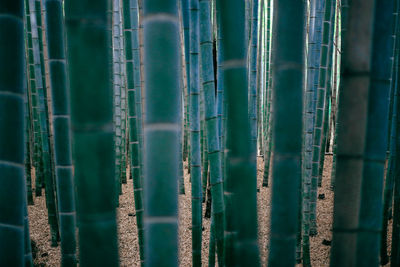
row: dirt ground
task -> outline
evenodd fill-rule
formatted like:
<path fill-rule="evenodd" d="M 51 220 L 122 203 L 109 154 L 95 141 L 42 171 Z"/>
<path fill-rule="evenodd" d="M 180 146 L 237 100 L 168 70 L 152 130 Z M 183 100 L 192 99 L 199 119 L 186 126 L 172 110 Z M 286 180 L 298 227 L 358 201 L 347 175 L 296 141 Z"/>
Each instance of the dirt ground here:
<path fill-rule="evenodd" d="M 318 236 L 310 238 L 311 246 L 312 266 L 329 266 L 330 246 L 322 244 L 324 240 L 330 241 L 332 236 L 331 232 L 332 222 L 333 200 L 333 192 L 329 189 L 330 185 L 330 176 L 332 161 L 332 156 L 326 156 L 324 170 L 322 187 L 318 189 L 318 194 L 326 194 L 323 200 L 318 199 L 317 210 Z M 137 237 L 136 222 L 136 218 L 132 215 L 135 213 L 132 180 L 128 180 L 127 184 L 123 185 L 123 193 L 120 199 L 120 206 L 118 210 L 118 216 L 120 260 L 121 266 L 140 266 Z M 35 206 L 29 206 L 29 212 L 31 239 L 36 244 L 34 249 L 36 253 L 35 266 L 60 266 L 60 254 L 59 247 L 55 248 L 50 247 L 50 238 L 49 227 L 47 223 L 47 212 L 45 204 L 44 196 L 40 197 L 35 197 Z M 185 187 L 186 195 L 179 195 L 179 239 L 180 243 L 179 256 L 180 266 L 191 266 L 191 204 L 189 176 L 185 167 Z M 258 158 L 258 186 L 260 190 L 258 194 L 259 243 L 262 266 L 267 266 L 267 250 L 269 226 L 270 196 L 270 188 L 262 187 L 263 162 L 262 158 Z M 203 266 L 208 266 L 208 248 L 210 225 L 210 219 L 203 219 L 203 223 L 204 229 L 203 233 L 202 260 Z M 203 204 L 203 212 L 205 207 Z"/>

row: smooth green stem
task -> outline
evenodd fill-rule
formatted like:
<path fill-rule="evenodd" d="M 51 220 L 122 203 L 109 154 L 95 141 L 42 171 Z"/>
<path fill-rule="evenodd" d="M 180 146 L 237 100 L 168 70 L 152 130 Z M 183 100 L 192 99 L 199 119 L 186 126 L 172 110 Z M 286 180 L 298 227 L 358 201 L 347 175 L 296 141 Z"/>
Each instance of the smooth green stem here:
<path fill-rule="evenodd" d="M 0 2 L 0 59 L 0 103 L 0 266 L 24 266 L 24 207 L 26 203 L 25 174 L 24 158 L 25 134 L 25 119 L 24 84 L 26 81 L 24 77 L 24 24 L 23 20 L 24 16 L 24 4 L 22 0 L 9 0 Z"/>
<path fill-rule="evenodd" d="M 70 115 L 69 98 L 67 86 L 67 82 L 66 61 L 64 20 L 61 0 L 45 0 L 47 49 L 49 66 L 50 83 L 52 102 L 52 111 L 55 158 L 57 199 L 58 205 L 58 216 L 60 224 L 61 248 L 61 266 L 76 266 L 76 241 L 75 234 L 76 228 L 75 189 L 73 177 L 70 123 Z"/>
<path fill-rule="evenodd" d="M 111 20 L 110 16 L 111 2 L 107 0 L 97 1 L 95 6 L 90 0 L 65 0 L 65 7 L 69 80 L 69 85 L 71 100 L 71 122 L 73 145 L 73 153 L 77 202 L 77 214 L 79 230 L 79 266 L 119 266 L 116 217 L 115 158 L 113 120 L 111 53 Z"/>
<path fill-rule="evenodd" d="M 291 266 L 295 265 L 296 237 L 299 216 L 298 212 L 299 208 L 301 176 L 302 135 L 303 129 L 302 123 L 303 109 L 303 75 L 305 66 L 304 59 L 305 40 L 304 35 L 305 30 L 304 23 L 304 1 L 293 2 L 288 0 L 284 1 L 275 0 L 274 5 L 274 14 L 280 14 L 274 17 L 274 37 L 273 42 L 274 52 L 272 73 L 274 77 L 273 92 L 273 118 L 274 122 L 272 133 L 274 141 L 272 167 L 271 231 L 268 262 L 269 266 Z"/>
<path fill-rule="evenodd" d="M 144 202 L 145 208 L 144 213 L 145 235 L 145 257 L 147 266 L 178 266 L 178 185 L 177 181 L 179 169 L 179 152 L 181 123 L 180 116 L 181 112 L 179 103 L 181 95 L 180 76 L 181 75 L 179 45 L 179 23 L 177 0 L 146 0 L 144 4 L 143 20 L 144 63 L 145 107 L 144 128 Z"/>

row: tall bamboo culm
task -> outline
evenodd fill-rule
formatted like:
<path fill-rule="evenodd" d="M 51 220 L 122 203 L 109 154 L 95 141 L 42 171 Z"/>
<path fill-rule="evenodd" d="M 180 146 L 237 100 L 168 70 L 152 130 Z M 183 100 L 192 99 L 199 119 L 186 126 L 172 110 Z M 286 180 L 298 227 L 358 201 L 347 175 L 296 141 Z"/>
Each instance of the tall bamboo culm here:
<path fill-rule="evenodd" d="M 41 14 L 40 2 L 35 2 L 35 0 L 28 0 L 30 15 L 31 28 L 32 38 L 33 58 L 35 78 L 34 85 L 36 90 L 38 102 L 38 116 L 40 132 L 42 155 L 41 161 L 43 168 L 43 175 L 45 187 L 46 203 L 48 214 L 48 221 L 50 226 L 51 238 L 51 245 L 54 247 L 58 245 L 59 233 L 56 209 L 56 202 L 53 167 L 51 147 L 49 131 L 47 100 L 47 95 L 44 80 L 45 73 L 44 72 L 44 66 L 42 48 L 42 39 L 41 18 L 40 20 Z"/>
<path fill-rule="evenodd" d="M 29 227 L 28 206 L 29 198 L 32 197 L 32 192 L 28 193 L 29 188 L 28 184 L 31 175 L 31 171 L 30 138 L 31 123 L 30 116 L 30 109 L 28 103 L 29 99 L 27 77 L 28 79 L 27 71 L 27 67 L 24 70 L 24 92 L 25 90 L 24 104 L 25 108 L 24 113 L 25 118 L 24 122 L 25 134 L 24 139 L 24 144 L 26 149 L 24 151 L 26 183 L 25 180 L 24 188 L 25 192 L 23 192 L 24 199 L 23 207 L 24 211 L 24 261 L 26 267 L 33 267 L 33 258 Z M 26 61 L 28 53 L 24 53 L 24 66 L 27 66 Z M 28 51 L 25 49 L 26 52 Z M 32 203 L 33 205 L 33 198 Z"/>
<path fill-rule="evenodd" d="M 120 0 L 112 0 L 112 47 L 111 45 L 112 53 L 112 58 L 113 62 L 112 64 L 113 102 L 113 107 L 114 109 L 113 114 L 115 137 L 114 135 L 115 149 L 115 181 L 116 189 L 118 193 L 116 200 L 117 205 L 119 205 L 119 197 L 122 193 L 121 173 L 122 161 L 122 139 L 124 138 L 122 134 L 122 123 L 123 119 L 122 112 L 122 85 L 123 81 L 122 74 L 122 67 L 123 69 L 120 47 L 121 40 L 120 35 Z"/>
<path fill-rule="evenodd" d="M 137 92 L 134 86 L 134 63 L 133 56 L 135 52 L 133 48 L 133 34 L 134 16 L 133 12 L 135 12 L 134 5 L 134 0 L 123 0 L 123 11 L 125 47 L 125 61 L 128 102 L 127 100 L 128 108 L 129 149 L 130 171 L 133 181 L 134 198 L 137 228 L 138 233 L 139 253 L 142 266 L 144 263 L 144 238 L 143 215 L 143 184 L 140 173 L 139 152 L 139 135 L 138 128 L 141 126 L 138 124 L 136 104 Z"/>
<path fill-rule="evenodd" d="M 274 142 L 273 149 L 272 174 L 271 233 L 269 249 L 269 266 L 289 266 L 295 264 L 296 235 L 298 225 L 298 211 L 300 207 L 299 191 L 301 178 L 302 128 L 303 104 L 303 95 L 304 51 L 305 45 L 304 32 L 305 28 L 304 21 L 304 1 L 275 1 L 274 3 L 274 32 L 279 33 L 274 35 L 273 42 L 274 52 L 272 74 L 274 78 L 272 86 L 273 94 L 273 120 L 272 131 Z M 282 199 L 282 192 L 291 192 Z"/>
<path fill-rule="evenodd" d="M 250 126 L 248 112 L 247 52 L 246 48 L 247 38 L 245 32 L 245 3 L 241 0 L 230 1 L 226 0 L 221 0 L 216 3 L 220 13 L 221 24 L 223 53 L 224 88 L 226 93 L 227 105 L 227 170 L 225 178 L 225 205 L 226 209 L 225 248 L 225 263 L 229 266 L 233 264 L 253 266 L 259 266 L 260 262 L 257 237 L 256 172 L 256 166 L 253 151 L 250 144 L 251 140 Z"/>
<path fill-rule="evenodd" d="M 69 97 L 67 89 L 67 76 L 66 69 L 65 36 L 63 12 L 61 0 L 45 0 L 46 20 L 45 19 L 47 43 L 50 80 L 53 125 L 54 133 L 56 180 L 58 207 L 58 217 L 60 225 L 61 247 L 61 266 L 76 266 L 76 242 L 75 237 L 76 233 L 75 190 L 73 176 L 70 125 L 70 106 Z"/>
<path fill-rule="evenodd" d="M 322 160 L 321 153 L 325 148 L 325 144 L 323 141 L 323 135 L 325 114 L 328 112 L 328 104 L 326 101 L 328 93 L 327 91 L 328 87 L 329 75 L 332 74 L 328 72 L 331 61 L 330 45 L 332 41 L 333 34 L 330 33 L 333 29 L 331 25 L 335 16 L 335 1 L 330 0 L 326 0 L 325 5 L 325 13 L 323 23 L 322 38 L 320 58 L 320 63 L 318 77 L 317 97 L 316 108 L 316 116 L 314 124 L 313 149 L 312 160 L 312 177 L 321 188 L 322 180 L 319 175 L 320 163 Z"/>
<path fill-rule="evenodd" d="M 263 132 L 265 143 L 264 150 L 264 161 L 263 184 L 262 182 L 263 187 L 268 187 L 269 182 L 268 182 L 270 170 L 271 154 L 272 141 L 271 138 L 271 125 L 272 119 L 271 112 L 272 114 L 271 101 L 272 96 L 271 83 L 272 79 L 271 70 L 271 44 L 272 8 L 271 6 L 272 0 L 266 0 L 266 24 L 265 39 L 266 44 L 265 51 L 265 79 L 264 102 L 264 116 L 263 120 L 264 128 L 264 132 Z"/>
<path fill-rule="evenodd" d="M 189 101 L 190 87 L 190 53 L 189 26 L 189 0 L 180 0 L 180 7 L 183 31 L 184 54 L 185 62 L 186 81 L 187 87 L 187 91 L 185 95 L 185 119 L 184 137 L 183 152 L 183 160 L 186 160 L 188 158 L 189 144 L 190 140 L 189 135 L 189 105 L 190 99 Z"/>
<path fill-rule="evenodd" d="M 130 0 L 131 6 L 132 39 L 133 55 L 133 80 L 135 92 L 135 100 L 137 125 L 138 145 L 138 165 L 137 175 L 141 175 L 140 176 L 141 181 L 143 181 L 143 139 L 143 117 L 142 111 L 143 107 L 142 98 L 142 83 L 141 79 L 142 75 L 141 64 L 141 53 L 139 33 L 139 11 L 138 0 Z"/>
<path fill-rule="evenodd" d="M 318 176 L 312 176 L 313 153 L 317 154 L 314 142 L 314 126 L 317 118 L 317 111 L 316 107 L 317 101 L 319 76 L 321 49 L 323 16 L 325 9 L 325 0 L 316 0 L 314 25 L 308 29 L 312 32 L 311 39 L 309 42 L 309 47 L 308 54 L 311 58 L 310 62 L 307 63 L 309 67 L 307 74 L 307 86 L 311 86 L 313 94 L 311 103 L 312 103 L 313 116 L 311 125 L 310 126 L 312 139 L 311 140 L 311 150 L 312 148 L 310 167 L 311 182 L 310 199 L 310 226 L 309 233 L 311 237 L 317 235 L 317 200 Z M 318 158 L 319 154 L 315 156 Z M 308 82 L 312 82 L 309 85 Z"/>
<path fill-rule="evenodd" d="M 215 87 L 213 53 L 212 31 L 211 18 L 211 4 L 209 0 L 200 0 L 200 36 L 201 58 L 201 69 L 205 115 L 206 140 L 205 141 L 207 149 L 209 163 L 211 192 L 212 196 L 211 209 L 214 222 L 214 231 L 219 264 L 223 264 L 224 220 L 224 212 L 223 185 L 221 163 L 221 155 L 220 151 L 221 147 L 218 126 L 219 122 L 217 112 L 217 102 L 215 92 Z"/>
<path fill-rule="evenodd" d="M 24 152 L 25 141 L 24 120 L 24 111 L 25 107 L 24 98 L 24 66 L 24 24 L 23 20 L 24 16 L 24 2 L 21 0 L 16 1 L 12 0 L 0 1 L 0 57 L 2 60 L 0 62 L 0 266 L 24 266 L 24 203 L 26 203 Z"/>
<path fill-rule="evenodd" d="M 396 159 L 397 155 L 396 138 L 398 130 L 397 127 L 397 116 L 398 94 L 398 75 L 399 65 L 399 50 L 400 38 L 398 37 L 400 32 L 399 21 L 399 0 L 395 0 L 393 14 L 393 40 L 394 44 L 393 49 L 393 61 L 390 98 L 388 131 L 388 142 L 387 167 L 385 175 L 385 184 L 383 194 L 383 206 L 382 227 L 380 251 L 380 262 L 382 266 L 389 262 L 389 257 L 387 247 L 388 228 L 389 220 L 392 216 L 393 193 Z"/>
<path fill-rule="evenodd" d="M 43 173 L 41 161 L 41 141 L 40 132 L 39 117 L 38 96 L 35 83 L 35 70 L 33 54 L 32 29 L 30 19 L 29 0 L 25 0 L 25 19 L 26 39 L 27 61 L 27 68 L 28 90 L 27 94 L 30 101 L 30 105 L 32 134 L 32 163 L 35 168 L 35 196 L 41 196 L 42 192 L 42 187 Z"/>
<path fill-rule="evenodd" d="M 339 106 L 337 138 L 337 151 L 336 180 L 334 202 L 333 235 L 331 254 L 331 266 L 354 266 L 356 262 L 356 244 L 359 234 L 358 230 L 360 205 L 360 196 L 363 166 L 363 156 L 366 146 L 367 113 L 368 107 L 367 99 L 371 81 L 371 64 L 374 10 L 375 4 L 374 0 L 363 1 L 357 0 L 348 1 L 348 12 L 342 23 L 346 29 L 342 38 L 341 81 L 339 95 Z"/>
<path fill-rule="evenodd" d="M 356 263 L 358 266 L 379 265 L 380 240 L 381 236 L 380 232 L 382 227 L 384 170 L 385 166 L 388 132 L 389 103 L 390 84 L 393 54 L 393 16 L 394 0 L 382 0 L 376 2 L 374 17 L 372 50 L 371 57 L 371 79 L 368 97 L 367 124 L 366 125 L 366 141 L 363 158 L 364 159 L 362 177 L 358 229 L 356 257 Z"/>
<path fill-rule="evenodd" d="M 190 37 L 190 92 L 189 116 L 190 126 L 190 148 L 191 182 L 192 214 L 192 262 L 193 266 L 201 266 L 202 222 L 202 181 L 201 156 L 202 152 L 200 144 L 200 76 L 200 63 L 199 65 L 200 57 L 199 58 L 200 50 L 200 42 L 199 37 L 200 33 L 199 28 L 200 24 L 199 11 L 199 0 L 189 0 L 190 31 L 189 35 Z"/>
<path fill-rule="evenodd" d="M 180 81 L 179 24 L 177 4 L 177 0 L 146 0 L 144 4 L 143 23 L 144 59 L 145 63 L 144 68 L 145 99 L 144 138 L 144 203 L 146 208 L 144 212 L 145 234 L 145 257 L 147 266 L 178 266 L 178 203 L 177 180 L 179 169 L 180 124 Z"/>
<path fill-rule="evenodd" d="M 258 18 L 259 0 L 252 0 L 251 9 L 250 41 L 249 58 L 249 71 L 248 69 L 249 77 L 249 106 L 248 104 L 249 112 L 250 123 L 251 135 L 251 148 L 253 151 L 253 160 L 257 161 L 256 160 L 257 152 L 257 92 L 257 47 L 258 25 Z"/>
<path fill-rule="evenodd" d="M 119 266 L 115 201 L 116 197 L 115 182 L 115 154 L 114 147 L 112 90 L 111 77 L 111 12 L 111 2 L 107 0 L 97 1 L 95 6 L 92 1 L 84 0 L 65 0 L 65 7 L 67 38 L 68 65 L 70 86 L 71 106 L 71 121 L 73 144 L 73 155 L 74 161 L 77 202 L 77 214 L 79 230 L 79 262 L 81 266 Z"/>

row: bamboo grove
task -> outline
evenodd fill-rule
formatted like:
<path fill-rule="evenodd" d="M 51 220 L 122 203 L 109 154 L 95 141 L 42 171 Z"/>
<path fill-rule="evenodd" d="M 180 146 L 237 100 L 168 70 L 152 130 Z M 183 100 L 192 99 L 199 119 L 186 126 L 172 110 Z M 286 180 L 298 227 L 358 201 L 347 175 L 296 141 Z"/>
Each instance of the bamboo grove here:
<path fill-rule="evenodd" d="M 317 208 L 324 196 L 318 193 L 326 183 L 333 192 L 332 239 L 329 265 L 334 266 L 400 266 L 400 53 L 400 0 L 111 0 L 0 0 L 0 266 L 34 266 L 30 232 L 29 209 L 41 198 L 45 199 L 51 246 L 60 248 L 60 266 L 120 266 L 120 255 L 118 217 L 123 185 L 132 184 L 136 231 L 139 260 L 137 266 L 182 266 L 179 261 L 180 195 L 190 195 L 191 207 L 191 266 L 201 266 L 204 262 L 204 249 L 208 250 L 208 266 L 312 266 L 312 239 L 320 233 Z M 260 247 L 260 204 L 257 197 L 266 187 L 270 193 L 268 245 Z M 323 169 L 328 157 L 332 157 L 332 169 Z M 211 224 L 209 232 L 204 232 L 205 223 Z M 206 246 L 203 241 L 205 233 L 209 237 Z"/>

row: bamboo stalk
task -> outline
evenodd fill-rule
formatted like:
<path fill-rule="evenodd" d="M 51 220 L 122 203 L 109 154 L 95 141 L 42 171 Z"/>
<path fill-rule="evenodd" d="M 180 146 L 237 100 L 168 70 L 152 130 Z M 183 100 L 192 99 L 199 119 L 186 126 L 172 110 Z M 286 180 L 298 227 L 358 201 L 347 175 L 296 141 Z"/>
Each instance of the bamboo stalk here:
<path fill-rule="evenodd" d="M 253 266 L 259 266 L 259 254 L 257 238 L 256 175 L 256 167 L 253 150 L 250 144 L 250 125 L 248 117 L 248 86 L 246 70 L 247 66 L 247 53 L 246 48 L 247 38 L 245 32 L 245 6 L 242 0 L 229 1 L 221 0 L 218 8 L 220 12 L 223 50 L 224 84 L 227 100 L 227 160 L 225 181 L 225 203 L 226 211 L 225 219 L 226 223 L 225 234 L 225 263 L 229 266 L 233 264 Z"/>
<path fill-rule="evenodd" d="M 67 87 L 67 81 L 66 62 L 64 20 L 61 0 L 45 0 L 46 19 L 45 22 L 46 26 L 47 48 L 49 67 L 52 110 L 53 112 L 52 117 L 53 121 L 55 153 L 56 177 L 58 209 L 58 216 L 60 223 L 61 247 L 61 266 L 76 266 L 76 242 L 75 238 L 76 224 L 75 199 L 75 189 L 73 176 L 70 125 L 70 116 L 69 99 Z"/>
<path fill-rule="evenodd" d="M 387 144 L 388 119 L 390 86 L 393 52 L 393 29 L 387 25 L 393 25 L 393 16 L 394 0 L 387 0 L 385 1 L 377 1 L 374 16 L 373 40 L 371 58 L 371 79 L 368 97 L 368 103 L 366 133 L 366 142 L 364 150 L 364 157 L 360 202 L 356 257 L 356 265 L 361 266 L 372 265 L 379 266 L 379 259 L 382 217 L 384 173 Z"/>
<path fill-rule="evenodd" d="M 0 62 L 0 238 L 0 266 L 24 266 L 24 206 L 26 206 L 26 193 L 24 175 L 25 170 L 24 161 L 24 142 L 25 134 L 24 127 L 25 123 L 24 114 L 25 105 L 24 100 L 24 56 L 24 24 L 23 20 L 24 16 L 24 5 L 22 0 L 16 1 L 0 1 L 0 57 L 2 60 Z"/>
<path fill-rule="evenodd" d="M 190 124 L 190 142 L 191 186 L 192 190 L 191 194 L 192 204 L 192 262 L 193 266 L 201 266 L 202 224 L 202 197 L 201 160 L 202 148 L 200 145 L 200 119 L 200 74 L 199 55 L 200 51 L 199 47 L 200 43 L 199 35 L 200 35 L 199 1 L 195 0 L 189 0 L 190 32 L 190 99 L 190 112 L 189 116 Z"/>
<path fill-rule="evenodd" d="M 348 13 L 343 22 L 347 29 L 344 34 L 341 67 L 341 81 L 339 95 L 339 105 L 337 143 L 337 154 L 336 179 L 334 203 L 333 234 L 331 256 L 331 266 L 352 266 L 356 264 L 356 244 L 358 236 L 357 231 L 359 222 L 360 202 L 360 194 L 363 165 L 363 154 L 366 148 L 367 98 L 371 82 L 371 63 L 374 7 L 375 1 L 362 1 L 354 0 L 349 2 Z"/>
<path fill-rule="evenodd" d="M 46 204 L 48 211 L 48 221 L 50 225 L 51 239 L 51 245 L 54 247 L 58 245 L 59 233 L 56 211 L 56 203 L 55 188 L 53 176 L 54 174 L 51 156 L 52 156 L 48 121 L 48 113 L 46 91 L 46 85 L 44 82 L 44 67 L 42 47 L 41 13 L 40 2 L 39 3 L 34 0 L 29 0 L 30 19 L 31 25 L 32 37 L 33 57 L 35 76 L 35 87 L 37 91 L 38 101 L 38 116 L 40 127 L 40 132 L 42 149 L 43 155 L 42 153 L 43 174 L 46 196 Z"/>
<path fill-rule="evenodd" d="M 145 149 L 144 160 L 144 203 L 146 208 L 144 212 L 145 234 L 145 257 L 147 266 L 178 266 L 178 207 L 177 182 L 179 167 L 179 155 L 180 107 L 179 103 L 181 94 L 180 87 L 179 40 L 179 20 L 176 0 L 148 0 L 144 2 L 143 23 L 144 54 L 145 70 L 144 80 L 145 90 L 144 145 Z"/>
<path fill-rule="evenodd" d="M 214 232 L 219 264 L 223 264 L 224 260 L 223 258 L 224 252 L 223 248 L 224 236 L 224 210 L 223 187 L 221 160 L 219 133 L 218 125 L 217 102 L 215 92 L 215 85 L 213 51 L 211 16 L 211 4 L 209 0 L 200 0 L 200 35 L 202 78 L 203 88 L 203 94 L 205 114 L 205 126 L 206 140 L 204 141 L 206 149 L 205 157 L 209 162 L 209 168 L 207 168 L 205 174 L 208 175 L 208 169 L 210 170 L 210 180 L 212 199 L 212 217 L 214 217 Z"/>
<path fill-rule="evenodd" d="M 79 262 L 81 266 L 119 266 L 117 238 L 116 210 L 115 201 L 116 197 L 115 182 L 115 156 L 113 134 L 112 87 L 111 80 L 112 74 L 111 67 L 111 11 L 111 2 L 106 0 L 97 1 L 95 6 L 92 1 L 72 0 L 66 0 L 65 7 L 67 37 L 68 66 L 70 83 L 71 109 L 71 122 L 73 142 L 73 154 L 75 173 L 79 235 Z"/>
<path fill-rule="evenodd" d="M 270 266 L 289 266 L 295 264 L 296 237 L 298 222 L 298 210 L 300 206 L 299 199 L 301 179 L 302 126 L 303 106 L 303 84 L 305 39 L 304 38 L 304 1 L 274 1 L 274 32 L 279 33 L 274 35 L 273 44 L 275 52 L 273 59 L 273 70 L 274 82 L 272 86 L 273 96 L 274 121 L 272 132 L 274 140 L 273 153 L 272 193 L 271 226 L 271 232 L 268 262 Z M 282 198 L 283 191 L 287 196 Z"/>

